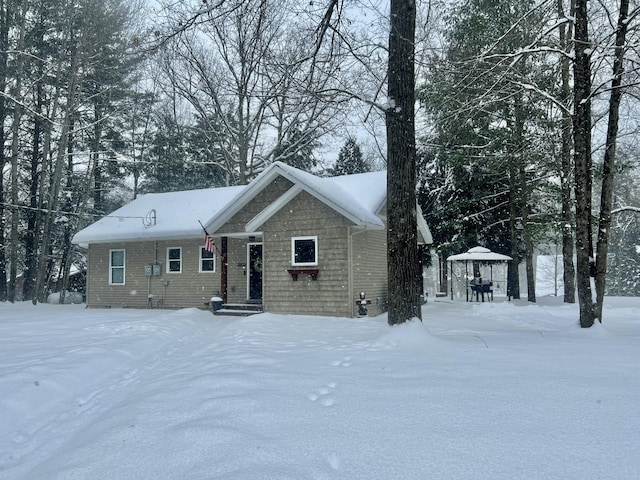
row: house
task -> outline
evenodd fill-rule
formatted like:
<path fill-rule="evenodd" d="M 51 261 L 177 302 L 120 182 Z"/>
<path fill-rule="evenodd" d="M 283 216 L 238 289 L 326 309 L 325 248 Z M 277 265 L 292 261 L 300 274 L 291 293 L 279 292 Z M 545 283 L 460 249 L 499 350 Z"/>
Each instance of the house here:
<path fill-rule="evenodd" d="M 213 296 L 220 296 L 225 304 L 257 305 L 269 312 L 355 317 L 361 291 L 369 302 L 368 313 L 374 315 L 384 311 L 387 292 L 386 231 L 386 172 L 373 172 L 325 179 L 275 161 L 248 185 L 158 194 L 143 195 L 76 234 L 72 242 L 88 248 L 87 307 L 162 307 L 167 308 L 204 307 Z M 418 207 L 418 241 L 424 245 L 432 242 L 430 232 Z M 200 221 L 217 244 L 215 254 L 206 250 Z"/>

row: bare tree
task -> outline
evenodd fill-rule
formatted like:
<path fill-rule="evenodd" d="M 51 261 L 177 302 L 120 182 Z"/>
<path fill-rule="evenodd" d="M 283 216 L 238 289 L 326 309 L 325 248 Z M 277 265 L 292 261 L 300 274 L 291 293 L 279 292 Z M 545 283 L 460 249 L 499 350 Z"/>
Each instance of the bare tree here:
<path fill-rule="evenodd" d="M 287 17 L 287 3 L 280 0 L 249 0 L 251 1 L 221 3 L 206 9 L 206 14 L 188 10 L 181 12 L 186 19 L 175 27 L 180 31 L 167 34 L 164 43 L 163 67 L 170 85 L 166 88 L 176 90 L 192 107 L 199 121 L 208 126 L 207 131 L 214 133 L 210 141 L 216 144 L 220 157 L 209 159 L 227 173 L 230 183 L 246 183 L 266 165 L 288 151 L 310 148 L 337 125 L 337 118 L 341 115 L 338 98 L 341 94 L 336 81 L 340 59 L 328 57 L 320 64 L 313 55 L 314 45 L 305 41 L 309 34 L 305 25 L 298 25 Z"/>
<path fill-rule="evenodd" d="M 7 89 L 9 77 L 8 66 L 9 36 L 9 31 L 11 24 L 10 6 L 13 2 L 6 0 L 0 0 L 0 141 L 5 145 L 5 121 L 9 114 L 7 95 Z M 0 301 L 7 300 L 6 266 L 5 215 L 5 197 L 4 170 L 6 161 L 6 156 L 4 148 L 0 148 Z"/>
<path fill-rule="evenodd" d="M 560 178 L 561 200 L 561 227 L 563 262 L 563 275 L 564 303 L 575 303 L 575 277 L 573 227 L 572 200 L 571 192 L 573 179 L 571 155 L 572 147 L 572 117 L 568 108 L 561 108 L 561 157 Z M 569 54 L 571 46 L 570 41 L 572 34 L 572 25 L 562 22 L 559 26 L 559 47 L 568 54 L 560 56 L 561 81 L 559 102 L 563 102 L 571 97 L 571 79 L 570 75 L 571 61 Z M 563 4 L 563 0 L 558 0 L 558 19 L 566 18 Z"/>
<path fill-rule="evenodd" d="M 607 268 L 607 258 L 611 221 L 616 155 L 616 148 L 619 126 L 619 119 L 620 105 L 623 93 L 622 80 L 624 69 L 623 64 L 626 46 L 626 38 L 629 20 L 628 16 L 629 6 L 629 0 L 620 0 L 620 4 L 615 39 L 615 55 L 613 66 L 608 116 L 608 122 L 605 151 L 603 165 L 599 223 L 597 239 L 595 273 L 596 300 L 595 317 L 602 323 L 602 314 L 604 299 Z"/>
<path fill-rule="evenodd" d="M 588 26 L 588 0 L 576 0 L 574 46 L 575 58 L 573 67 L 574 79 L 574 105 L 573 128 L 575 180 L 576 222 L 576 263 L 577 285 L 580 315 L 580 324 L 584 329 L 593 326 L 595 316 L 591 285 L 592 252 L 591 205 L 592 181 L 592 144 L 591 140 L 592 128 L 591 95 L 591 60 L 592 46 L 589 39 Z"/>
<path fill-rule="evenodd" d="M 14 107 L 12 123 L 11 160 L 11 202 L 14 207 L 11 212 L 11 230 L 10 243 L 11 247 L 8 298 L 11 302 L 15 302 L 16 292 L 16 285 L 18 265 L 18 258 L 19 240 L 18 236 L 19 222 L 19 212 L 17 208 L 19 196 L 18 187 L 18 174 L 20 131 L 21 120 L 23 111 L 23 107 L 19 102 L 15 102 Z M 16 16 L 17 20 L 16 25 L 18 30 L 17 35 L 17 49 L 18 53 L 15 70 L 14 99 L 22 98 L 23 65 L 24 55 L 26 19 L 27 9 L 25 4 L 19 9 Z"/>

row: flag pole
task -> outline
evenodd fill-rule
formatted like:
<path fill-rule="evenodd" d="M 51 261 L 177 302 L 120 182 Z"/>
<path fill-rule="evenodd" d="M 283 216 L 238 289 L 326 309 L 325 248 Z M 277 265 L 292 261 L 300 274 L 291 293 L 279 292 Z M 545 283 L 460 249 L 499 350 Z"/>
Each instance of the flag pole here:
<path fill-rule="evenodd" d="M 213 239 L 199 219 L 198 218 L 198 222 L 203 230 L 205 235 L 205 249 L 215 255 L 217 253 L 217 249 L 213 240 Z"/>

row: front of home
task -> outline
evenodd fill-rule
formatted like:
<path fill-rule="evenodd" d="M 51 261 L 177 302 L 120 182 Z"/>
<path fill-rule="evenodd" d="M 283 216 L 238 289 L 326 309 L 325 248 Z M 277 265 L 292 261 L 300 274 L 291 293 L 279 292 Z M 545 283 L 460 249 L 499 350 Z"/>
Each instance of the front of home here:
<path fill-rule="evenodd" d="M 137 308 L 156 307 L 171 308 L 204 307 L 214 295 L 226 304 L 256 305 L 269 312 L 353 317 L 358 315 L 358 302 L 362 291 L 370 302 L 367 313 L 374 315 L 384 311 L 387 291 L 386 227 L 386 173 L 378 172 L 339 177 L 320 178 L 276 161 L 247 186 L 144 195 L 78 233 L 73 241 L 88 248 L 87 306 L 107 308 L 133 307 Z M 419 242 L 431 243 L 430 233 L 420 213 L 418 221 Z M 217 245 L 214 254 L 205 248 L 203 231 L 200 221 Z"/>

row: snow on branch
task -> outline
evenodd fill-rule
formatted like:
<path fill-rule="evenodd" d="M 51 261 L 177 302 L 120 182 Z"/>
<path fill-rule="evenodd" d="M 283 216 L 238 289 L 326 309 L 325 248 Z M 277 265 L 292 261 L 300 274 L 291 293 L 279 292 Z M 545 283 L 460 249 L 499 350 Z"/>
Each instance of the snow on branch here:
<path fill-rule="evenodd" d="M 622 207 L 615 209 L 614 208 L 611 212 L 612 216 L 614 214 L 618 214 L 623 212 L 627 212 L 640 213 L 640 207 L 626 206 Z"/>
<path fill-rule="evenodd" d="M 555 105 L 560 109 L 570 114 L 572 114 L 571 110 L 569 109 L 561 102 L 548 93 L 542 90 L 538 87 L 530 83 L 514 81 L 512 83 L 521 87 L 522 89 L 533 92 L 542 97 L 548 100 Z"/>

